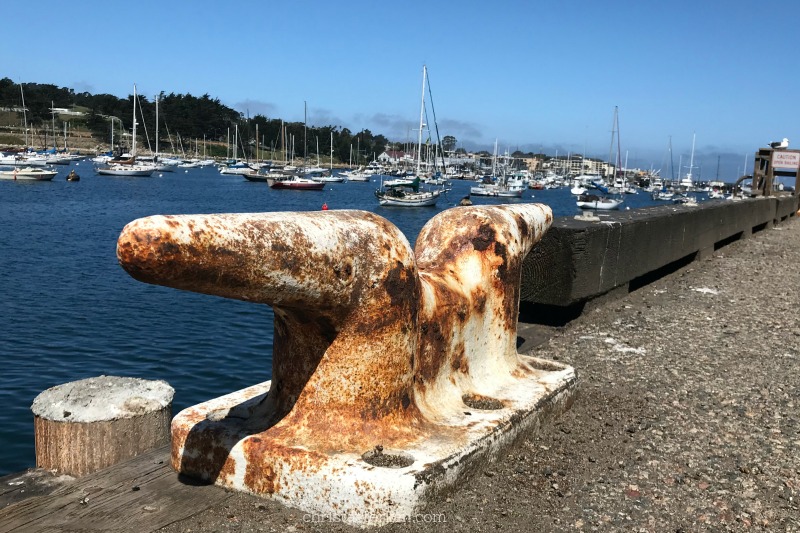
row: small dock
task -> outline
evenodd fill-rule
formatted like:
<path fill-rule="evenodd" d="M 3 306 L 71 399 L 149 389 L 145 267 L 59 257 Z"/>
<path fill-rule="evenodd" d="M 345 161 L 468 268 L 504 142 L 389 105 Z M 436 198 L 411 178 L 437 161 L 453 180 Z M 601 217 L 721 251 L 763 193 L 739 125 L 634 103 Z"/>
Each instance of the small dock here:
<path fill-rule="evenodd" d="M 231 493 L 213 485 L 204 485 L 178 476 L 169 464 L 169 447 L 165 446 L 146 453 L 126 462 L 78 479 L 66 476 L 58 477 L 40 469 L 0 479 L 0 532 L 109 531 L 139 533 L 154 531 L 219 504 L 231 497 Z"/>

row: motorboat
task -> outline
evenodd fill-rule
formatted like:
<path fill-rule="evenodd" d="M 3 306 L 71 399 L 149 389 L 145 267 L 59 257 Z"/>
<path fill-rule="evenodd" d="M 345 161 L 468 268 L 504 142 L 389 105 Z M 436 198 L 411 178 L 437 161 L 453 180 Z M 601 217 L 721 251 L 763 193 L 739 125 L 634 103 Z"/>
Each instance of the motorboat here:
<path fill-rule="evenodd" d="M 41 167 L 33 167 L 28 166 L 24 167 L 20 167 L 10 170 L 0 171 L 0 179 L 15 180 L 45 181 L 49 181 L 53 179 L 57 173 L 57 171 L 52 170 Z"/>
<path fill-rule="evenodd" d="M 345 177 L 341 175 L 335 175 L 328 171 L 323 172 L 314 174 L 309 176 L 312 180 L 316 182 L 329 183 L 340 183 L 345 181 Z"/>
<path fill-rule="evenodd" d="M 311 190 L 323 190 L 326 182 L 318 182 L 311 179 L 295 175 L 275 174 L 266 174 L 266 180 L 270 188 L 277 189 Z"/>
<path fill-rule="evenodd" d="M 623 202 L 622 200 L 608 197 L 591 194 L 583 194 L 577 197 L 577 206 L 582 209 L 605 210 L 611 210 L 618 209 Z"/>

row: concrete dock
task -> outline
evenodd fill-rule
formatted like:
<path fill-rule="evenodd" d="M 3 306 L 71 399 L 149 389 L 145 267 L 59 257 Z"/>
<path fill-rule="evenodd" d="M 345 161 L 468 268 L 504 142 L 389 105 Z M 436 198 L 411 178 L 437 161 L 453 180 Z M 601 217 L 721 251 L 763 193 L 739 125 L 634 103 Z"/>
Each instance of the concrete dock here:
<path fill-rule="evenodd" d="M 386 526 L 381 531 L 549 531 L 556 530 L 705 531 L 760 529 L 800 530 L 800 320 L 798 316 L 800 277 L 800 220 L 791 215 L 775 224 L 758 222 L 750 232 L 734 231 L 735 238 L 718 235 L 689 261 L 669 260 L 675 269 L 635 283 L 624 282 L 601 293 L 614 295 L 588 307 L 582 297 L 575 298 L 583 312 L 564 326 L 519 325 L 521 351 L 572 365 L 578 372 L 579 396 L 569 412 L 518 443 L 508 454 L 487 465 L 458 490 L 403 523 Z M 40 470 L 0 480 L 0 531 L 358 531 L 324 517 L 309 516 L 274 502 L 181 479 L 168 466 L 168 449 L 158 449 L 128 462 L 74 481 L 53 478 Z"/>

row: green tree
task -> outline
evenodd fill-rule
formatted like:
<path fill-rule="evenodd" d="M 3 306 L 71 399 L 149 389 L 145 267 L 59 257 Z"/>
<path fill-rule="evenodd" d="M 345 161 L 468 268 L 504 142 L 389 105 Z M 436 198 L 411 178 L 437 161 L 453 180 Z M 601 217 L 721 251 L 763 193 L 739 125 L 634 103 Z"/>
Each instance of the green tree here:
<path fill-rule="evenodd" d="M 445 152 L 452 152 L 455 148 L 457 144 L 457 140 L 454 136 L 450 135 L 446 135 L 441 141 L 442 147 Z"/>

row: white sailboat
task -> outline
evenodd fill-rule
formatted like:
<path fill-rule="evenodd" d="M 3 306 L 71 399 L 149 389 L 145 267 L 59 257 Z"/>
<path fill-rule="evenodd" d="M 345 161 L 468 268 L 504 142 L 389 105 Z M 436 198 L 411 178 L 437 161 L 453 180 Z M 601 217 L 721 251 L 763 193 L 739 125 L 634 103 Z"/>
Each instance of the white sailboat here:
<path fill-rule="evenodd" d="M 341 175 L 333 175 L 333 130 L 330 133 L 330 168 L 326 171 L 311 176 L 311 179 L 318 182 L 333 183 L 340 183 L 344 181 L 345 177 Z M 318 157 L 318 167 L 319 165 L 319 155 Z M 317 145 L 317 150 L 319 150 L 318 143 Z"/>
<path fill-rule="evenodd" d="M 127 160 L 115 161 L 113 160 L 109 161 L 107 166 L 96 169 L 96 172 L 101 175 L 136 177 L 147 177 L 151 176 L 155 170 L 155 166 L 136 163 L 136 128 L 137 124 L 136 113 L 136 102 L 137 98 L 136 87 L 134 83 L 133 90 L 133 112 L 132 135 L 132 143 L 130 156 Z"/>
<path fill-rule="evenodd" d="M 692 146 L 689 169 L 685 176 L 680 180 L 679 184 L 680 188 L 688 192 L 694 190 L 694 184 L 692 175 L 695 146 L 696 133 L 693 133 L 693 139 Z"/>
<path fill-rule="evenodd" d="M 443 191 L 442 189 L 424 191 L 420 189 L 420 177 L 422 136 L 425 107 L 425 91 L 427 84 L 427 68 L 423 64 L 422 92 L 416 166 L 416 175 L 413 180 L 389 184 L 389 182 L 382 182 L 381 187 L 375 194 L 381 206 L 423 207 L 435 205 Z"/>
<path fill-rule="evenodd" d="M 618 109 L 615 105 L 612 127 L 608 164 L 613 170 L 613 175 L 605 181 L 598 175 L 595 180 L 591 180 L 587 186 L 591 186 L 603 193 L 621 195 L 627 186 L 624 176 L 624 170 L 621 171 L 621 153 L 619 137 Z M 577 196 L 576 205 L 581 209 L 602 210 L 611 210 L 618 209 L 623 203 L 622 197 L 607 196 L 585 191 Z M 614 150 L 616 142 L 616 156 L 614 159 Z"/>

